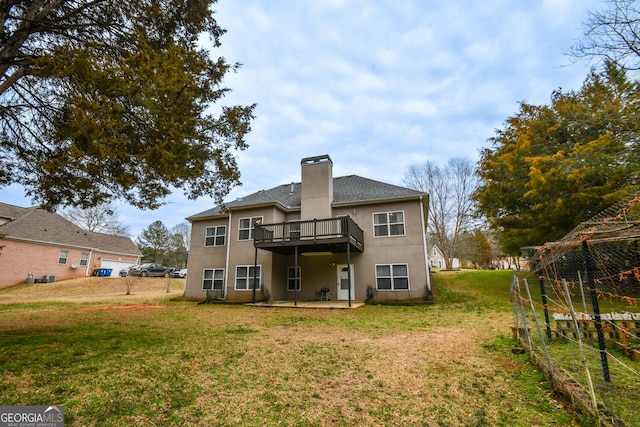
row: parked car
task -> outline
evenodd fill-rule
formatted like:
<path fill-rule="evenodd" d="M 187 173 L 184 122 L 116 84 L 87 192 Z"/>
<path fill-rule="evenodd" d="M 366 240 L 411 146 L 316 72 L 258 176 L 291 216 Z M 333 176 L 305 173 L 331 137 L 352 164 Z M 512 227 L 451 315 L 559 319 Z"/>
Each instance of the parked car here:
<path fill-rule="evenodd" d="M 172 277 L 173 273 L 173 268 L 165 267 L 161 264 L 155 263 L 148 263 L 144 264 L 130 268 L 128 274 L 132 276 L 147 277 Z"/>
<path fill-rule="evenodd" d="M 130 275 L 128 271 L 132 268 L 138 267 L 138 265 L 132 265 L 134 266 L 126 267 L 120 270 L 119 275 L 121 277 L 126 277 Z"/>
<path fill-rule="evenodd" d="M 183 269 L 175 269 L 173 275 L 174 278 L 186 278 L 187 273 L 187 269 L 185 268 L 181 268 Z"/>

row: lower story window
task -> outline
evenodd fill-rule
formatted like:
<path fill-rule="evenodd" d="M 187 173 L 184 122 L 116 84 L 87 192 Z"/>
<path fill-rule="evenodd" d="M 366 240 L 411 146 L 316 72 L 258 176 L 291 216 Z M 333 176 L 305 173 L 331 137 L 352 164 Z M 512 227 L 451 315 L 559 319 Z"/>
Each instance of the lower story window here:
<path fill-rule="evenodd" d="M 288 285 L 287 287 L 288 291 L 293 291 L 295 290 L 300 291 L 300 267 L 288 267 L 288 279 L 287 281 Z"/>
<path fill-rule="evenodd" d="M 256 290 L 260 289 L 261 266 L 250 266 L 246 265 L 244 266 L 236 266 L 236 275 L 235 290 L 253 290 L 255 280 L 255 286 Z"/>
<path fill-rule="evenodd" d="M 224 282 L 224 269 L 205 269 L 203 273 L 203 279 L 202 286 L 203 290 L 222 290 Z"/>
<path fill-rule="evenodd" d="M 69 253 L 69 252 L 65 250 L 61 250 L 59 256 L 58 264 L 67 264 Z"/>
<path fill-rule="evenodd" d="M 88 264 L 89 258 L 89 254 L 87 253 L 82 253 L 80 261 L 80 266 L 87 266 Z"/>
<path fill-rule="evenodd" d="M 409 290 L 408 264 L 381 264 L 376 266 L 376 284 L 377 290 Z"/>

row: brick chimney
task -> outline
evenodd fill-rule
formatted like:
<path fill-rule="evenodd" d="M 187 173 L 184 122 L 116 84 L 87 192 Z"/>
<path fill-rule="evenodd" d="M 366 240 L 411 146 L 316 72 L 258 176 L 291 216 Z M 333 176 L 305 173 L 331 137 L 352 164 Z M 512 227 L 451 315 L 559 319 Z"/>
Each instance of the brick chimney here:
<path fill-rule="evenodd" d="M 301 220 L 307 220 L 325 218 L 332 218 L 332 212 L 333 192 L 332 159 L 327 155 L 321 155 L 319 156 L 304 158 L 301 161 L 302 188 L 301 199 Z"/>

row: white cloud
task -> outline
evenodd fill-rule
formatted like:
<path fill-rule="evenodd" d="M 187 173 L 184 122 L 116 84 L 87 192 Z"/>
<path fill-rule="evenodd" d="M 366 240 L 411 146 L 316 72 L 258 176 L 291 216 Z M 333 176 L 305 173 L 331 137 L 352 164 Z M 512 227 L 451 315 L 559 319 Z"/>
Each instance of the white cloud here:
<path fill-rule="evenodd" d="M 602 7 L 600 0 L 554 0 L 516 2 L 504 0 L 442 2 L 434 0 L 321 0 L 300 2 L 285 0 L 220 0 L 216 6 L 218 23 L 229 31 L 221 38 L 222 46 L 212 54 L 244 65 L 237 73 L 226 76 L 225 85 L 232 89 L 223 102 L 230 104 L 257 104 L 255 121 L 247 138 L 250 148 L 237 154 L 244 185 L 231 193 L 232 198 L 300 179 L 300 158 L 327 153 L 333 158 L 335 175 L 356 174 L 400 185 L 407 166 L 431 160 L 441 163 L 454 156 L 478 157 L 478 152 L 509 115 L 517 113 L 518 102 L 547 103 L 553 89 L 578 89 L 588 72 L 588 63 L 565 67 L 570 61 L 563 54 L 581 34 L 581 25 L 586 10 Z M 209 208 L 213 200 L 187 201 L 178 191 L 169 206 L 153 213 L 121 208 L 135 234 L 159 218 L 170 228 L 188 216 Z M 3 201 L 17 192 L 13 188 L 0 192 Z"/>

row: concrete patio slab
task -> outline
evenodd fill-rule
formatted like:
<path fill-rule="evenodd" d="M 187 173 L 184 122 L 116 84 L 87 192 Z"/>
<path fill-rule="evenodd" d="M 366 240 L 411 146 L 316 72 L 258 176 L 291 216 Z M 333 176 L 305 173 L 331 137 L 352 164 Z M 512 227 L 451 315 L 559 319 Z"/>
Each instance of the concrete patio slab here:
<path fill-rule="evenodd" d="M 351 301 L 351 307 L 349 307 L 348 301 L 298 301 L 297 304 L 292 301 L 267 301 L 265 302 L 247 303 L 246 306 L 265 307 L 294 308 L 306 308 L 329 309 L 351 309 L 360 307 L 364 305 L 364 302 L 360 301 Z"/>

